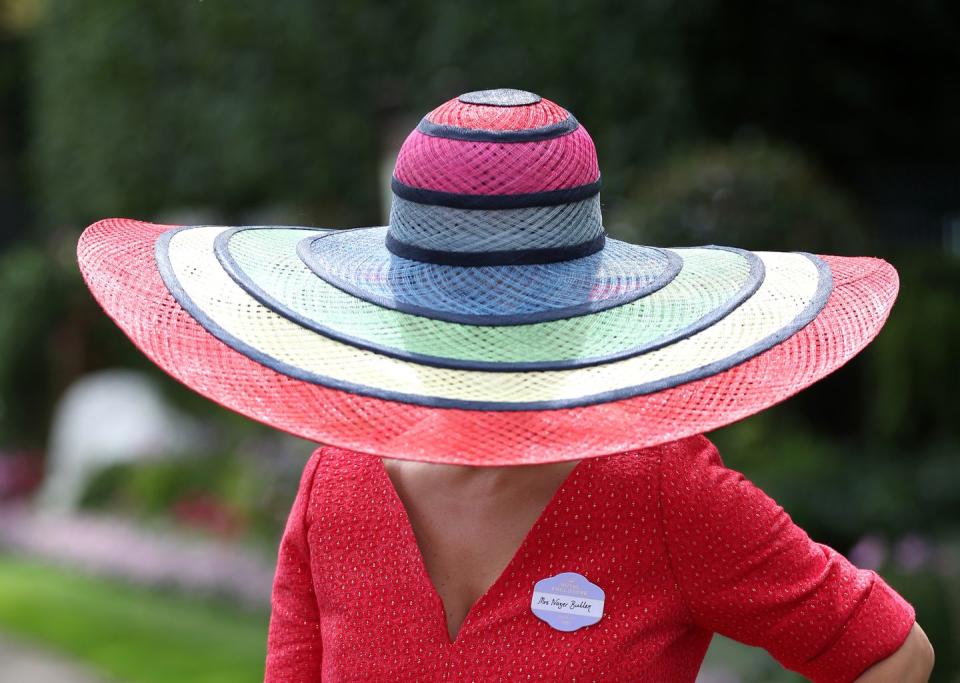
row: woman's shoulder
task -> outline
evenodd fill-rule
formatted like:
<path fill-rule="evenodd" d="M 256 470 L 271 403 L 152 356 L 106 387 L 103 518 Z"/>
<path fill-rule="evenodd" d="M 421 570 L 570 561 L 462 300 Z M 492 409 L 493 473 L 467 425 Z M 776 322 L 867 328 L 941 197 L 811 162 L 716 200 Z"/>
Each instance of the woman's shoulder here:
<path fill-rule="evenodd" d="M 361 489 L 367 484 L 376 481 L 376 468 L 379 464 L 379 459 L 373 455 L 329 445 L 320 445 L 313 451 L 304 467 L 301 484 L 308 492 L 309 498 L 315 505 L 322 501 L 329 505 L 333 500 L 351 495 Z"/>
<path fill-rule="evenodd" d="M 717 449 L 706 436 L 700 434 L 645 448 L 625 451 L 602 457 L 597 459 L 600 469 L 609 476 L 628 478 L 655 476 L 659 478 L 665 474 L 672 477 L 684 478 L 704 469 L 717 466 L 723 467 L 723 462 Z"/>
<path fill-rule="evenodd" d="M 344 482 L 355 483 L 362 479 L 374 476 L 376 469 L 379 465 L 380 458 L 374 455 L 341 447 L 328 445 L 321 445 L 314 450 L 305 466 L 305 470 L 313 472 L 314 486 L 327 485 L 333 482 Z"/>

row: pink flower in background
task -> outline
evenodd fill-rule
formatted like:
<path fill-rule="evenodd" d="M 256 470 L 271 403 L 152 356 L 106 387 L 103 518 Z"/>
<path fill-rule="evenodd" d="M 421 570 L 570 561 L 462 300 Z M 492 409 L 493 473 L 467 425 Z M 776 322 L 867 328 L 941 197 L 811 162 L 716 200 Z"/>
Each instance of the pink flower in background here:
<path fill-rule="evenodd" d="M 188 593 L 212 597 L 225 597 L 259 608 L 268 602 L 274 574 L 274 555 L 259 551 L 230 538 L 210 539 L 152 526 L 144 526 L 125 518 L 102 514 L 61 515 L 38 511 L 22 505 L 0 507 L 0 551 L 41 559 L 99 576 L 111 577 L 146 586 L 169 587 Z"/>
<path fill-rule="evenodd" d="M 215 497 L 208 495 L 193 495 L 179 499 L 173 506 L 172 511 L 175 520 L 185 526 L 205 530 L 218 536 L 232 538 L 239 537 L 246 528 L 246 522 L 240 514 L 226 505 Z"/>
<path fill-rule="evenodd" d="M 893 551 L 894 561 L 899 569 L 907 573 L 912 573 L 925 569 L 930 563 L 934 554 L 934 548 L 928 540 L 918 534 L 912 533 L 904 536 L 898 541 Z"/>
<path fill-rule="evenodd" d="M 877 535 L 867 534 L 860 539 L 853 547 L 848 554 L 850 561 L 859 568 L 876 570 L 880 568 L 886 560 L 888 552 L 886 541 Z"/>
<path fill-rule="evenodd" d="M 26 497 L 37 489 L 42 479 L 43 473 L 43 463 L 40 453 L 31 451 L 20 451 L 6 452 L 0 451 L 0 501 Z"/>

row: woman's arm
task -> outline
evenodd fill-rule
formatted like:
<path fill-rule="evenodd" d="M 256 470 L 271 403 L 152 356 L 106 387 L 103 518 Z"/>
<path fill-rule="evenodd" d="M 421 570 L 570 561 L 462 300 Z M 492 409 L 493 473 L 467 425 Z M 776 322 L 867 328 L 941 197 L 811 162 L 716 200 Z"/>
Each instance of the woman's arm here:
<path fill-rule="evenodd" d="M 926 679 L 900 676 L 899 662 L 919 667 L 918 675 L 923 675 L 922 656 L 914 654 L 915 609 L 874 572 L 857 568 L 833 548 L 813 541 L 778 504 L 738 472 L 725 468 L 715 448 L 702 436 L 665 446 L 661 463 L 661 510 L 665 544 L 679 593 L 694 624 L 751 645 L 765 648 L 779 663 L 816 683 L 912 682 Z M 896 671 L 889 676 L 862 679 L 866 672 L 881 664 Z"/>
<path fill-rule="evenodd" d="M 929 679 L 934 663 L 934 651 L 925 634 L 919 624 L 915 623 L 901 647 L 890 656 L 867 669 L 854 683 L 926 683 Z"/>
<path fill-rule="evenodd" d="M 314 479 L 320 456 L 319 448 L 307 463 L 281 540 L 271 602 L 272 607 L 268 635 L 265 683 L 285 683 L 293 681 L 319 681 L 321 676 L 322 658 L 321 625 L 313 582 L 308 539 L 310 502 Z"/>

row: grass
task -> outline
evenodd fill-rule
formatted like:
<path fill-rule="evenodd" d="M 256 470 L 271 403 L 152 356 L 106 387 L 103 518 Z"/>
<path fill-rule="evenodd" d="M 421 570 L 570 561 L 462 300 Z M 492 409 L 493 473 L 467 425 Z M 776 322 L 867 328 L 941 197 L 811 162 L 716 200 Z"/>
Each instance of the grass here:
<path fill-rule="evenodd" d="M 114 679 L 126 683 L 238 683 L 262 681 L 268 614 L 254 613 L 229 604 L 204 601 L 138 588 L 0 554 L 0 629 L 68 655 Z"/>

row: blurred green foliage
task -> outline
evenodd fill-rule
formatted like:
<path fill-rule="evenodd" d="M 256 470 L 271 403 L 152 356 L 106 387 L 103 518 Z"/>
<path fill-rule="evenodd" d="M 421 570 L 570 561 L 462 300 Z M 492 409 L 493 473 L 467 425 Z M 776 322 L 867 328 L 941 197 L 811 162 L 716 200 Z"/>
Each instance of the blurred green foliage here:
<path fill-rule="evenodd" d="M 26 140 L 28 65 L 23 41 L 4 33 L 0 24 L 0 248 L 23 232 L 29 216 L 27 147 Z"/>
<path fill-rule="evenodd" d="M 240 683 L 262 681 L 268 618 L 266 614 L 252 613 L 237 606 L 132 587 L 0 554 L 0 629 L 54 647 L 116 680 L 128 683 Z"/>
<path fill-rule="evenodd" d="M 597 127 L 600 155 L 613 193 L 627 166 L 657 158 L 670 144 L 689 134 L 692 116 L 682 65 L 683 29 L 697 17 L 699 3 L 667 3 L 651 0 L 594 3 L 496 0 L 478 4 L 417 2 L 277 3 L 230 2 L 118 3 L 113 0 L 52 1 L 34 48 L 35 120 L 34 156 L 43 217 L 48 224 L 89 222 L 105 215 L 151 216 L 161 210 L 212 206 L 230 216 L 264 206 L 284 205 L 290 220 L 316 224 L 372 221 L 379 215 L 377 163 L 395 141 L 386 139 L 395 124 L 407 132 L 417 120 L 411 117 L 464 90 L 509 85 L 531 87 L 560 102 Z"/>
<path fill-rule="evenodd" d="M 710 137 L 726 138 L 746 124 L 781 139 L 789 139 L 846 176 L 898 164 L 922 163 L 927 169 L 947 163 L 957 169 L 960 129 L 955 123 L 960 112 L 960 90 L 954 84 L 960 64 L 960 5 L 950 0 L 929 0 L 911 3 L 881 2 L 869 5 L 813 0 L 789 3 L 742 0 L 705 0 L 701 23 L 687 44 L 689 72 L 700 122 Z M 954 184 L 951 197 L 942 198 L 948 203 L 957 198 Z"/>
<path fill-rule="evenodd" d="M 7 444 L 24 435 L 42 440 L 49 423 L 49 415 L 36 410 L 40 407 L 52 408 L 51 394 L 64 387 L 50 387 L 56 381 L 50 376 L 57 373 L 60 359 L 54 351 L 59 327 L 70 311 L 64 296 L 80 283 L 61 272 L 51 272 L 48 255 L 33 247 L 22 247 L 0 252 L 0 295 L 5 303 L 0 309 L 0 436 Z"/>
<path fill-rule="evenodd" d="M 178 523 L 191 526 L 198 531 L 223 535 L 244 535 L 248 540 L 260 542 L 271 554 L 286 521 L 291 493 L 296 487 L 296 472 L 290 468 L 283 469 L 269 466 L 262 457 L 246 456 L 233 452 L 184 454 L 174 458 L 115 464 L 101 470 L 89 482 L 81 502 L 82 508 L 106 510 L 153 522 Z"/>
<path fill-rule="evenodd" d="M 44 441 L 55 399 L 85 364 L 77 358 L 88 340 L 76 333 L 82 311 L 89 308 L 80 278 L 76 273 L 62 267 L 48 250 L 31 244 L 22 244 L 14 248 L 0 251 L 0 315 L 0 440 L 7 445 L 35 445 Z"/>
<path fill-rule="evenodd" d="M 800 250 L 819 253 L 860 255 L 867 252 L 867 237 L 854 203 L 819 171 L 797 150 L 755 139 L 737 141 L 728 145 L 715 144 L 690 148 L 674 154 L 640 178 L 616 213 L 614 229 L 630 241 L 667 246 L 685 246 L 709 244 L 733 244 L 753 250 Z"/>
<path fill-rule="evenodd" d="M 952 381 L 960 376 L 960 257 L 942 252 L 902 252 L 889 256 L 901 275 L 901 288 L 897 303 L 887 326 L 872 347 L 866 418 L 870 433 L 900 449 L 908 450 L 960 440 L 960 395 Z"/>

